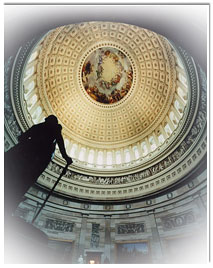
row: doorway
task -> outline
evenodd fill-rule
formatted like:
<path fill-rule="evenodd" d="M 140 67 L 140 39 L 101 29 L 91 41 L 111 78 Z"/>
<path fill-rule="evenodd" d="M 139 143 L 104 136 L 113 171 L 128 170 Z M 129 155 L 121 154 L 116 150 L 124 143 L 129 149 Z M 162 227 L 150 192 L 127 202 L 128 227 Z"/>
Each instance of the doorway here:
<path fill-rule="evenodd" d="M 101 264 L 101 256 L 102 252 L 86 252 L 87 256 L 86 257 L 86 264 Z"/>

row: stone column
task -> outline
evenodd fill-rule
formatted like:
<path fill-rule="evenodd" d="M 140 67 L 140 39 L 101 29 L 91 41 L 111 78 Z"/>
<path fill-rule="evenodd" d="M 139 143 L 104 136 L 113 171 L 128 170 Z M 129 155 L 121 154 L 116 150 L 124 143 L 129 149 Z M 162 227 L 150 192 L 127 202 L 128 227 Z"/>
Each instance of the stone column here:
<path fill-rule="evenodd" d="M 111 245 L 111 234 L 110 230 L 111 222 L 111 216 L 105 216 L 105 243 L 104 248 L 103 261 L 104 263 L 104 261 L 107 257 L 111 264 L 111 257 L 110 253 Z"/>
<path fill-rule="evenodd" d="M 161 243 L 159 234 L 157 226 L 155 217 L 154 210 L 149 210 L 151 211 L 147 211 L 149 219 L 149 223 L 151 228 L 152 238 L 150 242 L 151 251 L 152 257 L 152 262 L 155 263 L 163 263 L 163 255 Z"/>
<path fill-rule="evenodd" d="M 115 245 L 116 238 L 115 240 L 116 235 L 115 220 L 114 221 L 111 217 L 110 222 L 110 228 L 111 226 L 110 233 L 110 238 L 111 242 L 110 251 L 110 263 L 114 264 L 116 259 L 116 243 Z"/>
<path fill-rule="evenodd" d="M 81 254 L 83 256 L 84 260 L 85 263 L 85 258 L 84 253 L 85 245 L 87 230 L 87 220 L 89 215 L 87 214 L 82 214 L 82 218 L 80 234 L 79 238 L 78 251 L 77 261 Z"/>

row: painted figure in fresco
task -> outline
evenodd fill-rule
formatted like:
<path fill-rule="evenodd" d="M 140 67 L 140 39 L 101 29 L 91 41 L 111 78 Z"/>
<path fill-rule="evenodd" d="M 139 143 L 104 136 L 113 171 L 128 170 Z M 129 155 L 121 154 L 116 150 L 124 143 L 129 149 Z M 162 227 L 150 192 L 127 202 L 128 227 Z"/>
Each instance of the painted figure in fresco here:
<path fill-rule="evenodd" d="M 131 64 L 125 55 L 120 51 L 114 48 L 100 48 L 93 52 L 86 60 L 82 68 L 82 80 L 85 90 L 89 96 L 98 102 L 106 104 L 110 104 L 115 103 L 122 99 L 129 91 L 131 87 L 133 79 L 133 70 Z M 110 70 L 108 71 L 104 70 Z"/>
<path fill-rule="evenodd" d="M 14 211 L 20 202 L 21 202 L 24 195 L 31 186 L 35 183 L 37 179 L 42 173 L 44 171 L 51 160 L 54 154 L 56 143 L 58 144 L 62 156 L 67 162 L 67 164 L 72 164 L 72 159 L 67 154 L 65 148 L 63 138 L 61 133 L 62 127 L 58 122 L 57 117 L 51 115 L 46 118 L 44 123 L 36 124 L 18 137 L 19 143 L 7 152 L 5 154 L 4 169 L 5 167 L 5 181 L 4 185 L 5 193 L 5 216 L 10 216 Z"/>

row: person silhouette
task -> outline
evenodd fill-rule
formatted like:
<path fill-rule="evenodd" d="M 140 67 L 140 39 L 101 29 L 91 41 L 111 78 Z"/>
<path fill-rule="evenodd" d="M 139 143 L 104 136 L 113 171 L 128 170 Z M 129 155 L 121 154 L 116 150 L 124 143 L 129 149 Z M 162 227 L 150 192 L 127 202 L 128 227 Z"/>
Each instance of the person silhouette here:
<path fill-rule="evenodd" d="M 4 160 L 4 178 L 5 176 L 4 188 L 5 215 L 12 215 L 19 203 L 23 200 L 23 196 L 31 186 L 35 183 L 37 179 L 42 173 L 44 171 L 54 155 L 55 148 L 57 143 L 62 156 L 66 161 L 68 165 L 72 163 L 72 159 L 67 155 L 64 144 L 63 138 L 61 133 L 62 127 L 58 122 L 57 116 L 51 115 L 45 118 L 45 122 L 34 125 L 18 137 L 19 143 L 5 153 Z"/>

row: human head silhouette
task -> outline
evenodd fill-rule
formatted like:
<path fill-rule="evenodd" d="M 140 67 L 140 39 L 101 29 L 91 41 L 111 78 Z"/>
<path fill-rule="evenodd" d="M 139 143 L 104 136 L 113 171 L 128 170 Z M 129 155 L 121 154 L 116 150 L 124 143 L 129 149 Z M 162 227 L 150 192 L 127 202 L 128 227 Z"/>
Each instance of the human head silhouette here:
<path fill-rule="evenodd" d="M 54 124 L 52 125 L 57 124 L 58 124 L 58 120 L 56 116 L 52 115 L 49 115 L 49 116 L 45 118 L 45 122 L 49 124 Z"/>

